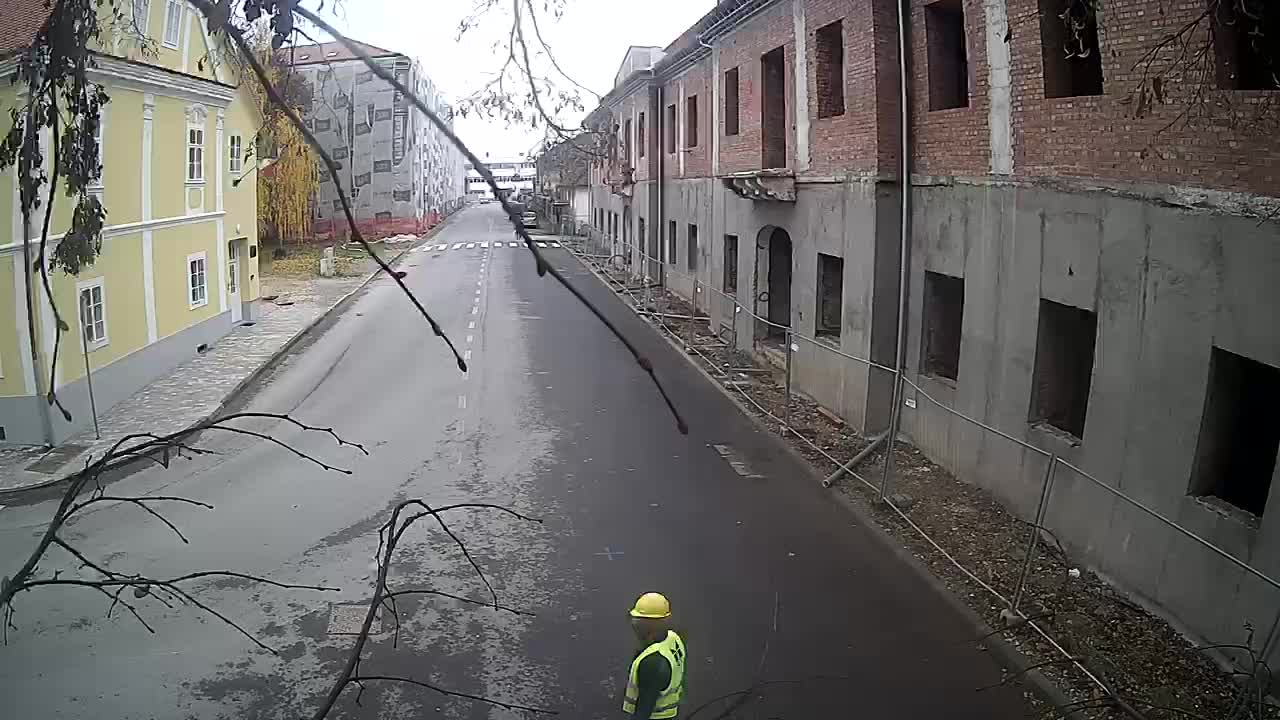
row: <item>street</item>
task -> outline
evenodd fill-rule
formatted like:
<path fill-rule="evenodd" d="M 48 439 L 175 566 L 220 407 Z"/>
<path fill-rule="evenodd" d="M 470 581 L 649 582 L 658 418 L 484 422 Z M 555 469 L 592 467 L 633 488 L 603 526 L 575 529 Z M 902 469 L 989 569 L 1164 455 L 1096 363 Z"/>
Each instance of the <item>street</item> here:
<path fill-rule="evenodd" d="M 616 339 L 562 287 L 536 275 L 529 251 L 510 247 L 511 229 L 497 204 L 468 208 L 431 242 L 400 260 L 408 283 L 471 364 L 466 375 L 390 279 L 382 277 L 267 374 L 237 405 L 248 410 L 285 413 L 364 445 L 368 456 L 279 423 L 248 424 L 351 474 L 326 471 L 273 444 L 244 436 L 208 435 L 200 444 L 218 452 L 135 473 L 112 486 L 113 495 L 163 493 L 211 503 L 214 510 L 172 505 L 165 512 L 190 543 L 133 506 L 105 506 L 69 528 L 79 547 L 121 571 L 163 576 L 201 570 L 235 570 L 282 582 L 333 585 L 341 592 L 282 590 L 236 580 L 195 584 L 198 597 L 280 652 L 272 656 L 198 608 L 166 608 L 150 598 L 138 601 L 155 634 L 119 608 L 104 619 L 110 601 L 86 589 L 43 589 L 20 596 L 0 667 L 7 718 L 294 718 L 309 715 L 339 673 L 353 636 L 339 633 L 344 605 L 367 602 L 372 593 L 379 527 L 400 500 L 494 502 L 543 520 L 533 524 L 493 511 L 460 511 L 447 518 L 505 605 L 536 614 L 527 617 L 441 598 L 404 598 L 398 638 L 388 617 L 369 643 L 361 669 L 367 675 L 397 675 L 586 720 L 621 716 L 619 699 L 634 646 L 626 613 L 636 596 L 651 589 L 667 593 L 690 652 L 689 691 L 681 717 L 715 698 L 760 685 L 734 718 L 1022 718 L 1027 708 L 1016 687 L 975 690 L 1000 681 L 999 668 L 974 645 L 971 627 L 845 509 L 833 501 L 779 441 L 761 430 L 561 248 L 547 247 L 547 257 L 608 314 L 649 357 L 691 428 L 683 437 L 650 380 Z M 391 577 L 395 589 L 430 588 L 485 601 L 485 586 L 439 526 L 419 522 L 402 543 Z M 401 684 L 369 683 L 357 706 L 355 686 L 347 689 L 332 718 L 513 718 L 520 713 Z M 0 572 L 10 573 L 25 557 L 54 505 L 48 502 L 0 509 Z M 74 569 L 74 560 L 54 549 L 42 567 Z M 713 445 L 725 446 L 750 472 L 736 471 Z M 736 696 L 697 713 L 716 718 Z"/>

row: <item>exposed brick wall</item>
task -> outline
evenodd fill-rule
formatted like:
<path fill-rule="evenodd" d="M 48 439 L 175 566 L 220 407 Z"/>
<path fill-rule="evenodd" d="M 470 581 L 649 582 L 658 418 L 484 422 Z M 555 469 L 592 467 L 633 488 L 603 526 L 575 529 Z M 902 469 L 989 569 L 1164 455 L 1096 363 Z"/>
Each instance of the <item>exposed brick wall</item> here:
<path fill-rule="evenodd" d="M 990 170 L 990 133 L 988 124 L 989 102 L 989 78 L 986 60 L 985 21 L 982 0 L 962 0 L 969 72 L 969 101 L 967 107 L 930 111 L 929 74 L 929 41 L 926 30 L 925 8 L 931 0 L 912 0 L 909 35 L 911 42 L 911 72 L 913 84 L 911 92 L 913 172 L 935 175 L 953 175 L 970 176 L 987 174 Z"/>
<path fill-rule="evenodd" d="M 896 7 L 893 0 L 784 0 L 718 39 L 719 67 L 714 72 L 709 56 L 677 78 L 664 79 L 664 106 L 654 113 L 644 89 L 609 100 L 615 117 L 631 117 L 632 107 L 646 109 L 648 152 L 663 153 L 667 178 L 679 177 L 679 154 L 666 155 L 662 130 L 667 105 L 675 104 L 682 122 L 689 94 L 698 93 L 700 132 L 698 146 L 685 155 L 684 177 L 706 176 L 711 172 L 712 131 L 718 136 L 721 174 L 761 168 L 761 55 L 778 46 L 785 48 L 787 166 L 795 169 L 794 2 L 803 2 L 809 60 L 810 173 L 874 172 L 896 175 L 899 139 Z M 1011 123 L 1015 178 L 1065 177 L 1199 186 L 1280 196 L 1280 142 L 1221 120 L 1163 129 L 1183 112 L 1190 87 L 1174 78 L 1165 83 L 1164 102 L 1153 105 L 1146 117 L 1135 117 L 1134 91 L 1141 77 L 1134 65 L 1148 48 L 1201 12 L 1200 0 L 1169 4 L 1160 0 L 1112 0 L 1105 5 L 1099 26 L 1104 95 L 1046 99 L 1038 0 L 1007 0 L 1010 25 Z M 931 0 L 911 0 L 910 52 L 913 165 L 916 173 L 981 177 L 990 174 L 990 101 L 986 19 L 982 0 L 961 0 L 968 66 L 968 107 L 930 111 L 929 76 L 930 51 L 925 8 Z M 836 20 L 843 20 L 845 113 L 818 119 L 816 31 Z M 739 135 L 724 136 L 724 108 L 713 111 L 711 83 L 722 83 L 724 72 L 736 66 L 739 80 Z M 1213 90 L 1210 97 L 1239 104 L 1258 103 L 1267 93 Z M 637 181 L 650 180 L 646 162 L 637 162 Z"/>
<path fill-rule="evenodd" d="M 657 146 L 665 155 L 663 176 L 667 178 L 709 176 L 711 172 L 712 121 L 711 110 L 712 96 L 710 82 L 712 58 L 708 55 L 692 67 L 663 84 L 662 116 L 665 124 L 667 106 L 674 104 L 677 111 L 678 145 L 674 154 L 665 153 L 665 127 L 662 142 Z M 687 100 L 691 96 L 697 96 L 698 144 L 688 149 L 688 141 L 682 134 L 686 126 Z M 684 158 L 684 173 L 680 173 L 680 160 L 682 153 Z"/>
<path fill-rule="evenodd" d="M 810 95 L 811 136 L 810 151 L 810 171 L 815 174 L 832 174 L 845 171 L 872 172 L 877 171 L 878 145 L 882 140 L 879 129 L 877 72 L 881 72 L 876 54 L 884 44 L 877 36 L 884 28 L 876 28 L 873 20 L 874 4 L 886 4 L 877 0 L 807 0 L 805 9 L 810 85 L 815 89 Z M 844 43 L 844 113 L 830 117 L 818 118 L 818 104 L 822 89 L 818 80 L 818 55 L 817 30 L 837 20 L 842 20 Z M 896 60 L 896 26 L 889 25 L 894 34 L 889 44 Z M 896 64 L 891 64 L 887 69 L 896 77 Z"/>
<path fill-rule="evenodd" d="M 795 138 L 794 103 L 794 66 L 795 58 L 794 25 L 791 2 L 782 2 L 753 18 L 717 43 L 720 49 L 720 75 L 715 82 L 723 83 L 723 72 L 735 66 L 739 68 L 740 131 L 738 136 L 723 136 L 723 112 L 720 113 L 720 170 L 722 174 L 761 168 L 761 55 L 777 47 L 784 46 L 786 87 L 785 98 L 787 137 L 787 167 L 794 167 Z"/>
<path fill-rule="evenodd" d="M 1127 181 L 1198 185 L 1280 196 L 1280 143 L 1273 138 L 1234 129 L 1224 120 L 1159 131 L 1185 110 L 1190 84 L 1167 82 L 1165 104 L 1155 104 L 1149 117 L 1134 118 L 1134 93 L 1142 74 L 1136 62 L 1154 44 L 1197 16 L 1203 9 L 1202 2 L 1162 3 L 1158 0 L 1109 0 L 1098 23 L 1103 65 L 1103 96 L 1045 99 L 1038 0 L 1009 0 L 1012 36 L 1012 75 L 1014 98 L 1015 175 L 1023 176 L 1082 176 Z M 1212 90 L 1211 97 L 1237 103 L 1257 102 L 1266 93 Z"/>

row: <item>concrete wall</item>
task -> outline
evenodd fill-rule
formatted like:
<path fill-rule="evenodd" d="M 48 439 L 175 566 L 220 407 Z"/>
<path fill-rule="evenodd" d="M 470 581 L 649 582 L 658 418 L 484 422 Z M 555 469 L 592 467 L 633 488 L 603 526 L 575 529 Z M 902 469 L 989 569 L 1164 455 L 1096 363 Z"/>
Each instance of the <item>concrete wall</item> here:
<path fill-rule="evenodd" d="M 1273 280 L 1280 271 L 1280 225 L 1174 209 L 1120 197 L 1042 189 L 956 185 L 918 189 L 915 194 L 907 364 L 911 378 L 939 402 L 1062 458 L 1275 577 L 1280 575 L 1280 493 L 1274 478 L 1266 513 L 1254 521 L 1190 494 L 1190 480 L 1200 431 L 1213 345 L 1280 368 L 1280 289 Z M 1180 620 L 1197 636 L 1221 642 L 1241 642 L 1246 619 L 1265 634 L 1280 603 L 1280 595 L 1200 546 L 1067 469 L 1057 472 L 1047 524 L 1058 537 L 1124 586 Z M 1024 517 L 1033 515 L 1046 464 L 1045 458 L 959 419 L 913 393 L 917 408 L 903 408 L 903 429 L 923 451 L 961 477 L 989 489 Z M 1041 298 L 1097 312 L 1097 335 L 1085 430 L 1077 440 L 1028 422 Z M 921 375 L 923 274 L 926 270 L 964 278 L 965 291 L 959 372 L 955 381 Z"/>

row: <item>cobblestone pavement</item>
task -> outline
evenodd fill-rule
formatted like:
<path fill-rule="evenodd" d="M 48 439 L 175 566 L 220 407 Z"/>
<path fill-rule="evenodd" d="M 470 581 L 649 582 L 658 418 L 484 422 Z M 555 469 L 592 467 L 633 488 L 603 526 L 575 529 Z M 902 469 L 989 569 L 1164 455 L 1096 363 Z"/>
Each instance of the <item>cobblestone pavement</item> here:
<path fill-rule="evenodd" d="M 278 353 L 296 335 L 365 281 L 365 277 L 302 280 L 263 276 L 262 296 L 277 296 L 275 302 L 261 301 L 261 317 L 255 324 L 236 327 L 204 353 L 193 358 L 99 415 L 102 439 L 95 439 L 92 427 L 73 436 L 64 443 L 85 446 L 87 450 L 70 458 L 53 474 L 33 472 L 24 469 L 46 452 L 38 448 L 0 448 L 0 492 L 48 483 L 85 464 L 86 455 L 97 457 L 121 438 L 135 432 L 173 433 L 212 415 L 239 385 Z"/>

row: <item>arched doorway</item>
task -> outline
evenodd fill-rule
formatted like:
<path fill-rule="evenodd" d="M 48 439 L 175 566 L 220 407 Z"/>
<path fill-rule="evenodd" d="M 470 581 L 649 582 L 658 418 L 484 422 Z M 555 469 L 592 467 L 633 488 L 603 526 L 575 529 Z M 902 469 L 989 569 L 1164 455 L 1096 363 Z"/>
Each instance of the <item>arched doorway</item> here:
<path fill-rule="evenodd" d="M 758 233 L 756 245 L 756 270 L 755 274 L 756 314 L 769 322 L 757 322 L 756 337 L 785 338 L 786 328 L 790 328 L 791 320 L 792 242 L 788 233 L 780 227 L 766 226 Z"/>

